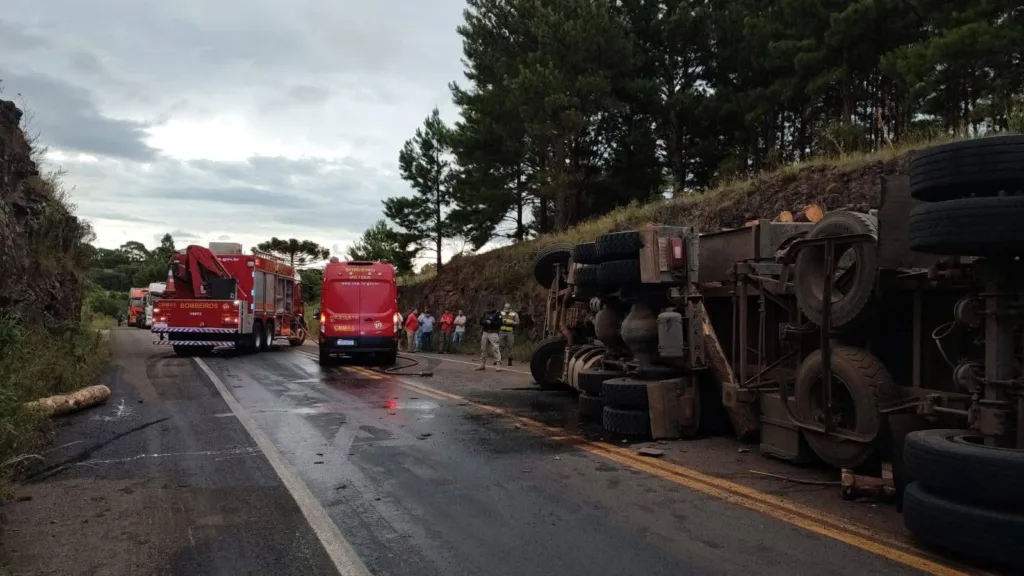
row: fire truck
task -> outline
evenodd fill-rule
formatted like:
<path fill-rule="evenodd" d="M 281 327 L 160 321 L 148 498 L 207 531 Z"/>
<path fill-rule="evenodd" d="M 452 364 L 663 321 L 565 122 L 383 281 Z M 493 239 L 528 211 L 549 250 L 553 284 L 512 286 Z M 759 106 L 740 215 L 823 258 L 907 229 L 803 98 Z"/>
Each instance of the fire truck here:
<path fill-rule="evenodd" d="M 128 315 L 128 325 L 140 328 L 144 327 L 145 313 L 145 302 L 148 290 L 145 288 L 131 288 L 130 291 Z"/>
<path fill-rule="evenodd" d="M 216 348 L 230 348 L 249 353 L 257 353 L 266 349 L 277 339 L 287 339 L 291 346 L 301 345 L 306 337 L 300 286 L 293 267 L 270 254 L 254 250 L 249 254 L 244 253 L 239 243 L 211 243 L 209 247 L 190 245 L 172 257 L 163 297 L 154 304 L 152 332 L 161 336 L 154 344 L 171 346 L 178 355 L 187 355 L 211 351 Z"/>

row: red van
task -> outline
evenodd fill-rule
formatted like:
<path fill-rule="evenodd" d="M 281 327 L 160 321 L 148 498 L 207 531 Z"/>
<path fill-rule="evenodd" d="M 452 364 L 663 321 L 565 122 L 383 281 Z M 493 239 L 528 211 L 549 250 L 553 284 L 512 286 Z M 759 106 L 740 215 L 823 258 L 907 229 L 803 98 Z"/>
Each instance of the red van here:
<path fill-rule="evenodd" d="M 329 365 L 336 357 L 373 356 L 379 364 L 389 366 L 396 363 L 398 338 L 395 327 L 395 314 L 397 310 L 397 290 L 394 267 L 390 263 L 362 261 L 339 261 L 335 256 L 327 265 L 324 271 L 320 307 L 316 312 L 320 323 L 319 346 L 319 360 L 321 365 Z"/>

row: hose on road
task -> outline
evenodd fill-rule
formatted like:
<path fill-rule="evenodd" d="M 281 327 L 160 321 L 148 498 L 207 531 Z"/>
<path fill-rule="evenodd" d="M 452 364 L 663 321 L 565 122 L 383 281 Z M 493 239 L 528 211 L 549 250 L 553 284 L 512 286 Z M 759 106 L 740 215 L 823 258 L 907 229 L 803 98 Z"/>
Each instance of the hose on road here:
<path fill-rule="evenodd" d="M 418 372 L 401 372 L 401 370 L 406 370 L 414 367 L 420 364 L 420 361 L 404 354 L 399 354 L 398 357 L 409 363 L 402 365 L 394 366 L 384 369 L 384 372 L 389 374 L 409 376 L 432 377 L 434 365 L 439 361 L 436 360 L 428 360 L 425 369 Z"/>

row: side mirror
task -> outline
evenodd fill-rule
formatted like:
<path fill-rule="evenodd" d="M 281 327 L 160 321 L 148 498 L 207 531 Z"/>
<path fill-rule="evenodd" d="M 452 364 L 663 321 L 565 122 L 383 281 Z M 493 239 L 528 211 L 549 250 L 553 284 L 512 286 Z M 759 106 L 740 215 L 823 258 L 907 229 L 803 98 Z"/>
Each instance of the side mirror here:
<path fill-rule="evenodd" d="M 318 319 L 319 319 L 321 313 L 321 309 L 319 308 L 314 308 L 313 313 L 314 316 Z"/>

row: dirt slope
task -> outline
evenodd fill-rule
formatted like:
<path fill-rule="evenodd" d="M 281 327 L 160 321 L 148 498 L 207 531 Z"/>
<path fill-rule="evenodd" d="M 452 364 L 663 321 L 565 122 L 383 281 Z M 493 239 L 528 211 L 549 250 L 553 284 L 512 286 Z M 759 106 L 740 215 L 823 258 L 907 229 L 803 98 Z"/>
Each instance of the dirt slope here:
<path fill-rule="evenodd" d="M 85 257 L 81 243 L 88 238 L 89 227 L 74 215 L 52 182 L 43 177 L 32 157 L 32 149 L 19 125 L 23 113 L 11 102 L 0 100 L 0 313 L 15 313 L 28 325 L 41 325 L 52 331 L 59 331 L 79 318 L 84 277 L 80 271 Z"/>

